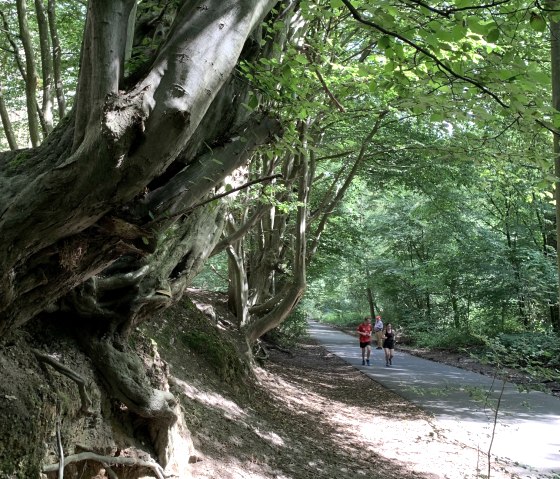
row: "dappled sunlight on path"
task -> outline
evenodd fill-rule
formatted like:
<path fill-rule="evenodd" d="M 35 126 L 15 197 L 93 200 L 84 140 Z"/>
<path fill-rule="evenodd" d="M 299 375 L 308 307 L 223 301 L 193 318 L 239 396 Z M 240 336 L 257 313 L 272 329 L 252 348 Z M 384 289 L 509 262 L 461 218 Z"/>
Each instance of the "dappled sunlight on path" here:
<path fill-rule="evenodd" d="M 560 401 L 556 398 L 539 392 L 521 393 L 515 385 L 443 364 L 425 360 L 397 351 L 393 367 L 384 367 L 382 351 L 373 350 L 372 355 L 372 366 L 362 366 L 356 338 L 316 323 L 311 323 L 310 329 L 312 337 L 322 343 L 331 353 L 335 354 L 363 373 L 435 415 L 434 425 L 450 442 L 465 445 L 465 454 L 472 455 L 472 465 L 480 464 L 484 474 L 488 448 L 492 447 L 493 465 L 498 469 L 506 466 L 521 477 L 542 477 L 548 475 L 560 474 L 560 442 L 558 434 L 560 427 Z M 500 403 L 495 430 L 494 425 L 495 410 L 499 399 Z M 432 458 L 441 465 L 447 463 L 447 458 Z M 390 433 L 382 436 L 390 445 L 393 440 Z M 429 448 L 425 446 L 423 454 L 429 455 Z M 399 423 L 398 428 L 404 430 L 405 426 Z M 398 449 L 398 440 L 393 446 Z"/>

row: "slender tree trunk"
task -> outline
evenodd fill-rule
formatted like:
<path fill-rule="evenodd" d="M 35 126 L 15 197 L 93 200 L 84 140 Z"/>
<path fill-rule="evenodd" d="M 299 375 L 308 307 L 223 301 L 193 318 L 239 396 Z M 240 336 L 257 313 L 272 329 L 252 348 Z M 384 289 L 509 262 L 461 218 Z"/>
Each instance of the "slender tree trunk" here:
<path fill-rule="evenodd" d="M 248 288 L 246 274 L 244 264 L 244 256 L 242 248 L 242 243 L 240 240 L 237 244 L 229 246 L 226 250 L 228 255 L 228 266 L 230 283 L 227 288 L 232 290 L 228 295 L 229 300 L 228 305 L 237 318 L 237 324 L 241 327 L 245 327 L 249 319 L 248 310 Z"/>
<path fill-rule="evenodd" d="M 16 150 L 18 147 L 16 138 L 13 130 L 8 111 L 5 104 L 2 90 L 2 86 L 0 83 L 0 117 L 2 121 L 3 129 L 7 139 L 9 146 L 11 150 Z"/>
<path fill-rule="evenodd" d="M 375 312 L 375 306 L 373 293 L 371 287 L 368 286 L 367 289 L 368 302 L 369 304 L 370 314 L 372 318 L 375 318 L 376 313 Z"/>
<path fill-rule="evenodd" d="M 37 84 L 37 76 L 31 38 L 28 25 L 26 5 L 26 0 L 16 0 L 20 36 L 25 54 L 26 75 L 25 79 L 26 89 L 26 99 L 28 119 L 28 123 L 30 138 L 32 146 L 35 147 L 39 145 L 41 139 L 39 129 L 36 92 Z"/>
<path fill-rule="evenodd" d="M 455 291 L 453 287 L 452 287 L 450 291 L 452 309 L 453 311 L 453 315 L 454 325 L 457 330 L 460 330 L 461 328 L 460 314 L 458 301 L 456 292 Z"/>
<path fill-rule="evenodd" d="M 58 35 L 56 13 L 56 0 L 48 0 L 48 6 L 47 10 L 48 16 L 48 21 L 51 39 L 52 49 L 52 58 L 54 78 L 54 82 L 57 101 L 59 118 L 62 119 L 66 113 L 66 105 L 61 73 L 61 49 L 60 40 Z"/>
<path fill-rule="evenodd" d="M 35 0 L 35 6 L 37 17 L 40 45 L 42 76 L 42 105 L 41 110 L 45 128 L 44 134 L 47 135 L 53 130 L 53 88 L 52 61 L 50 41 L 48 21 L 46 11 L 42 0 Z"/>

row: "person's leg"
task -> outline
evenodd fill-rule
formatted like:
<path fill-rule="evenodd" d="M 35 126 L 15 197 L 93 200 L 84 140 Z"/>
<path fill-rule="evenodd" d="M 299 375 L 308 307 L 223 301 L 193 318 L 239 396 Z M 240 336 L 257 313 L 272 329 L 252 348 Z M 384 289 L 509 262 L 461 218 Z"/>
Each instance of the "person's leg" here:
<path fill-rule="evenodd" d="M 389 359 L 390 353 L 388 348 L 384 348 L 385 357 L 386 361 L 386 366 L 389 366 Z"/>
<path fill-rule="evenodd" d="M 381 331 L 379 331 L 375 333 L 377 341 L 377 349 L 382 349 L 383 337 L 383 332 Z"/>
<path fill-rule="evenodd" d="M 367 345 L 366 350 L 366 357 L 367 365 L 369 365 L 370 358 L 371 352 L 371 346 L 369 345 Z"/>
<path fill-rule="evenodd" d="M 362 361 L 362 365 L 365 365 L 365 352 L 366 348 L 365 347 L 361 347 Z"/>

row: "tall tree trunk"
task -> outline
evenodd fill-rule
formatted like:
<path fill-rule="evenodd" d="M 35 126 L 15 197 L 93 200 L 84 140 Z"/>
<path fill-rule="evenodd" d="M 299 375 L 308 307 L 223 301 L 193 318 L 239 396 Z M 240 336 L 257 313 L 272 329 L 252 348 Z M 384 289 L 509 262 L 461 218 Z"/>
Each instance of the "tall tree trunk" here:
<path fill-rule="evenodd" d="M 37 17 L 39 36 L 41 57 L 42 79 L 42 105 L 41 110 L 45 128 L 44 135 L 46 136 L 53 130 L 53 89 L 52 62 L 50 42 L 49 29 L 47 16 L 43 2 L 43 0 L 35 0 L 35 6 Z"/>
<path fill-rule="evenodd" d="M 3 129 L 9 146 L 11 150 L 16 150 L 18 147 L 16 137 L 15 137 L 9 114 L 4 101 L 3 93 L 2 89 L 2 85 L 0 83 L 0 117 L 2 121 Z"/>
<path fill-rule="evenodd" d="M 375 310 L 375 306 L 373 293 L 371 287 L 368 286 L 367 289 L 368 302 L 370 311 L 371 318 L 375 318 L 376 315 Z"/>
<path fill-rule="evenodd" d="M 49 29 L 51 38 L 52 50 L 52 58 L 54 78 L 54 83 L 57 101 L 59 119 L 63 119 L 66 114 L 66 104 L 61 72 L 61 56 L 62 52 L 57 28 L 56 9 L 56 0 L 48 0 L 48 9 L 47 7 Z"/>
<path fill-rule="evenodd" d="M 26 93 L 26 99 L 29 131 L 31 143 L 34 148 L 40 144 L 40 137 L 38 117 L 36 92 L 37 84 L 37 75 L 31 38 L 28 25 L 26 2 L 25 0 L 16 0 L 20 36 L 25 54 L 26 76 L 25 75 Z"/>

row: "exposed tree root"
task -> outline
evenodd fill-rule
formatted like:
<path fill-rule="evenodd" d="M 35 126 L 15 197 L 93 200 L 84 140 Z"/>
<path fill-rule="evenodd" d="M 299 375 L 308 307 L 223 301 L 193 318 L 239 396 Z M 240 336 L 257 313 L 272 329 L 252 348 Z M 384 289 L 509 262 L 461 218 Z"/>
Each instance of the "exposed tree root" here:
<path fill-rule="evenodd" d="M 87 353 L 102 376 L 111 395 L 126 405 L 128 409 L 141 417 L 155 420 L 167 425 L 172 424 L 177 418 L 174 409 L 176 401 L 171 392 L 155 389 L 151 386 L 143 364 L 135 352 L 125 347 L 123 351 L 117 349 L 111 341 L 90 338 L 86 346 L 91 349 Z"/>
<path fill-rule="evenodd" d="M 264 341 L 260 340 L 262 341 L 262 345 L 265 346 L 268 350 L 273 349 L 277 350 L 292 357 L 294 356 L 293 352 L 290 350 L 286 348 L 284 348 L 274 343 Z"/>
<path fill-rule="evenodd" d="M 64 453 L 61 436 L 60 427 L 60 419 L 58 416 L 56 423 L 56 428 L 57 446 L 59 457 L 58 479 L 63 479 L 64 471 Z"/>
<path fill-rule="evenodd" d="M 104 456 L 90 452 L 84 452 L 77 454 L 68 456 L 64 458 L 63 467 L 65 467 L 69 464 L 88 460 L 95 461 L 105 464 L 119 465 L 136 466 L 149 468 L 154 471 L 158 479 L 166 479 L 163 468 L 159 464 L 154 461 L 147 461 L 137 458 Z M 45 466 L 43 469 L 43 473 L 53 472 L 58 470 L 60 466 L 60 463 Z"/>
<path fill-rule="evenodd" d="M 93 404 L 87 393 L 86 388 L 86 381 L 77 373 L 61 363 L 50 356 L 32 348 L 32 351 L 38 360 L 48 364 L 62 374 L 68 377 L 77 383 L 82 404 L 81 411 L 85 414 L 91 414 L 90 406 Z"/>

